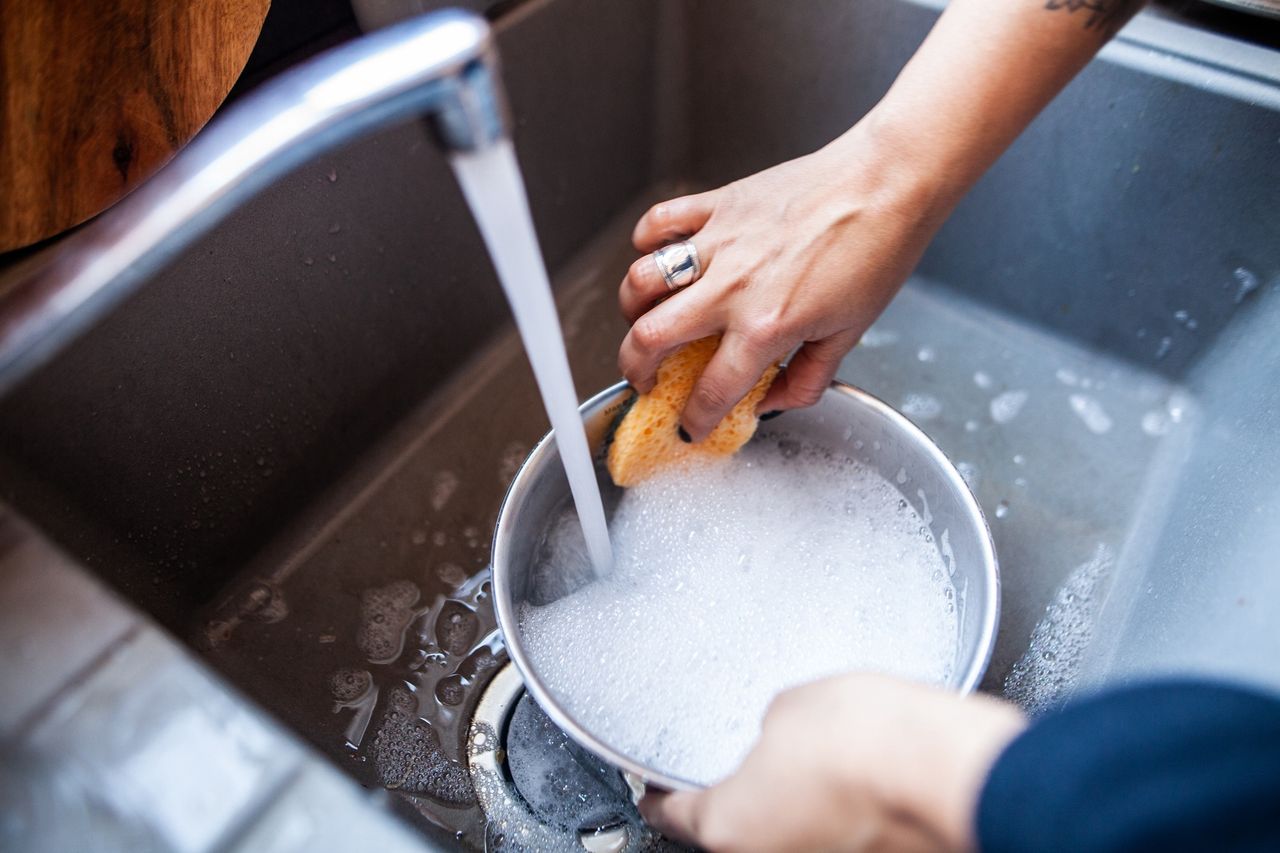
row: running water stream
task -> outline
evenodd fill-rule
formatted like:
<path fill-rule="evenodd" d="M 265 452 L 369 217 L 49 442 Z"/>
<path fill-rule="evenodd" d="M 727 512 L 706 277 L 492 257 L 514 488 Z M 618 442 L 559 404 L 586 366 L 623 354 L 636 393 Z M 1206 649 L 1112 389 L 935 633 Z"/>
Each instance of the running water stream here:
<path fill-rule="evenodd" d="M 612 553 L 602 501 L 582 420 L 551 287 L 538 244 L 519 167 L 510 140 L 504 140 L 481 151 L 455 154 L 450 161 L 490 254 L 512 310 L 546 410 L 564 466 L 590 558 L 598 575 L 604 575 L 612 567 Z"/>

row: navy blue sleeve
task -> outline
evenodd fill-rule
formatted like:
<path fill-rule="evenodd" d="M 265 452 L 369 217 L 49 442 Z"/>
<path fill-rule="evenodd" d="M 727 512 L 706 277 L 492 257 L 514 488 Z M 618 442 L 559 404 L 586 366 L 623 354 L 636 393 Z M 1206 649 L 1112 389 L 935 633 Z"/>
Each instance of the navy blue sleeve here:
<path fill-rule="evenodd" d="M 1038 719 L 1005 750 L 992 769 L 981 795 L 976 819 L 979 847 L 986 853 L 1010 851 L 1280 851 L 1280 701 L 1252 691 L 1207 682 L 1165 682 L 1101 693 Z"/>

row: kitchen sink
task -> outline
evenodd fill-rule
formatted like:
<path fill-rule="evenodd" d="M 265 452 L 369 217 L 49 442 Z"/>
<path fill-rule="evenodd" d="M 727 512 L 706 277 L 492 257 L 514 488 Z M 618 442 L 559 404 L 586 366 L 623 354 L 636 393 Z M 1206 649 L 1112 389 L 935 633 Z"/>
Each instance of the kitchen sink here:
<path fill-rule="evenodd" d="M 193 649 L 224 678 L 364 785 L 394 790 L 393 806 L 438 845 L 501 846 L 480 815 L 462 767 L 468 718 L 503 659 L 484 585 L 491 533 L 505 488 L 547 422 L 477 230 L 425 123 L 410 123 L 357 141 L 289 173 L 176 258 L 129 300 L 0 401 L 0 488 L 6 501 L 90 570 Z M 985 689 L 1039 712 L 1079 690 L 1170 673 L 1204 673 L 1280 690 L 1280 526 L 1280 345 L 1280 52 L 1143 14 L 1054 102 L 962 203 L 895 302 L 842 364 L 839 376 L 902 409 L 960 466 L 993 528 L 1002 574 L 1004 614 Z M 503 6 L 496 22 L 519 152 L 582 399 L 617 380 L 616 348 L 625 330 L 614 293 L 630 261 L 629 227 L 648 204 L 678 192 L 715 186 L 822 145 L 873 106 L 938 15 L 935 3 L 900 0 L 613 2 L 541 0 Z"/>

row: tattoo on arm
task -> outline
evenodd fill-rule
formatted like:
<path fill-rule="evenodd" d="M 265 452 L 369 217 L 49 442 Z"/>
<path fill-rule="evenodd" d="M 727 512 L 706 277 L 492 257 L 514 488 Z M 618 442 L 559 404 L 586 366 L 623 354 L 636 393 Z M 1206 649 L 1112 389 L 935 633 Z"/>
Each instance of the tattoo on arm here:
<path fill-rule="evenodd" d="M 1119 30 L 1121 26 L 1141 8 L 1145 0 L 1045 0 L 1045 9 L 1052 11 L 1065 10 L 1069 15 L 1081 11 L 1085 11 L 1084 29 L 1098 31 L 1109 37 Z"/>

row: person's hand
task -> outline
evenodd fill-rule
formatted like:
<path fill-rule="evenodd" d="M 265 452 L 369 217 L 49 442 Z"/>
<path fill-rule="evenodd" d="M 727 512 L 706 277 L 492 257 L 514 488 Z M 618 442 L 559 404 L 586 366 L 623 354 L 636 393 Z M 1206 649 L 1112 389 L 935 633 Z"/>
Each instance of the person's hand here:
<path fill-rule="evenodd" d="M 879 104 L 856 125 L 824 149 L 713 191 L 658 204 L 641 219 L 632 238 L 638 250 L 649 254 L 667 242 L 691 238 L 703 265 L 702 278 L 663 303 L 667 288 L 650 255 L 637 260 L 620 288 L 621 307 L 633 325 L 618 355 L 622 373 L 641 393 L 650 390 L 659 361 L 682 344 L 717 332 L 723 335 L 719 349 L 696 386 L 682 416 L 682 425 L 692 439 L 701 441 L 758 380 L 767 366 L 800 347 L 759 408 L 760 412 L 815 403 L 835 373 L 838 364 L 907 277 L 935 230 L 959 199 L 1046 104 L 1142 4 L 1142 0 L 1083 3 L 1012 4 L 998 0 L 953 0 Z"/>
<path fill-rule="evenodd" d="M 669 298 L 669 290 L 650 253 L 634 263 L 620 288 L 621 310 L 633 324 L 618 356 L 622 374 L 642 393 L 651 389 L 659 362 L 684 343 L 715 333 L 722 333 L 721 346 L 696 385 L 680 424 L 695 441 L 702 440 L 754 385 L 767 367 L 799 348 L 762 403 L 759 412 L 814 405 L 834 376 L 840 361 L 887 304 L 913 268 L 949 206 L 938 197 L 927 176 L 895 159 L 870 117 L 822 150 L 712 191 L 666 201 L 651 208 L 634 228 L 633 243 L 647 254 L 674 240 L 691 239 L 703 268 L 700 279 Z"/>
<path fill-rule="evenodd" d="M 646 820 L 666 835 L 710 851 L 768 851 L 967 850 L 973 847 L 973 817 L 982 785 L 995 759 L 1026 724 L 1021 714 L 1008 704 L 983 696 L 966 696 L 876 675 L 845 675 L 824 680 L 782 693 L 771 705 L 756 746 L 733 776 L 703 791 L 648 795 L 639 806 Z"/>

